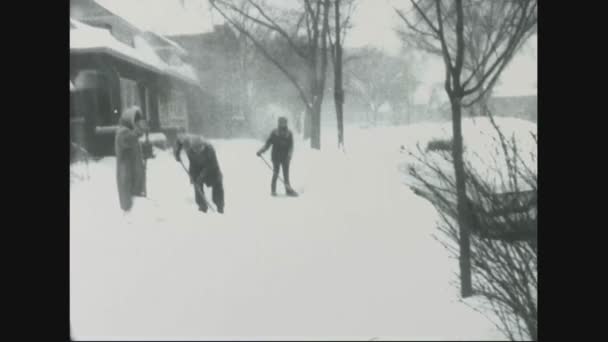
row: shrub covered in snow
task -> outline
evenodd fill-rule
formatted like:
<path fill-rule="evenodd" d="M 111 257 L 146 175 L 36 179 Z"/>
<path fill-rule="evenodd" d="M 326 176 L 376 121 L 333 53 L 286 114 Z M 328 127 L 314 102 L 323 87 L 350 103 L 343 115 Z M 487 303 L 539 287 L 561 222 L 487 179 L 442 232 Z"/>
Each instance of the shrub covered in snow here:
<path fill-rule="evenodd" d="M 478 136 L 465 134 L 464 141 L 469 150 L 464 152 L 467 193 L 471 226 L 471 255 L 474 292 L 484 298 L 499 319 L 499 326 L 510 339 L 537 338 L 537 200 L 536 138 L 535 127 L 521 128 L 522 123 L 508 119 L 497 122 L 489 118 L 485 125 L 490 124 L 492 130 Z M 428 199 L 438 210 L 442 217 L 441 230 L 444 234 L 443 244 L 458 257 L 459 230 L 457 216 L 456 188 L 451 150 L 436 139 L 431 139 L 432 148 L 422 149 L 419 144 L 416 150 L 410 151 L 413 161 L 407 169 L 412 179 L 410 185 L 416 193 Z"/>

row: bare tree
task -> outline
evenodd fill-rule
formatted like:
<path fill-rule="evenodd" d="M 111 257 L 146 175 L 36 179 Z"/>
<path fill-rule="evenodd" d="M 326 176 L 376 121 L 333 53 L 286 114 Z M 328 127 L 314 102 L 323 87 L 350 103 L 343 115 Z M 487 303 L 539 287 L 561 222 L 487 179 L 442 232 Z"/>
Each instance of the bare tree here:
<path fill-rule="evenodd" d="M 395 111 L 410 111 L 413 100 L 413 95 L 419 83 L 416 78 L 408 57 L 392 57 L 377 49 L 366 47 L 357 52 L 357 58 L 352 60 L 346 68 L 346 82 L 348 89 L 365 102 L 369 109 L 368 121 L 372 124 L 376 123 L 381 106 L 388 104 Z M 401 113 L 393 118 L 393 123 L 401 123 Z"/>
<path fill-rule="evenodd" d="M 355 8 L 356 0 L 335 0 L 334 7 L 334 26 L 329 28 L 333 29 L 334 37 L 333 42 L 330 34 L 329 39 L 331 50 L 332 63 L 334 72 L 334 101 L 336 108 L 336 112 L 338 131 L 338 148 L 344 148 L 344 126 L 343 109 L 344 101 L 343 76 L 343 51 L 342 47 L 348 30 L 350 27 L 350 19 Z M 345 13 L 341 15 L 341 7 L 345 6 Z"/>
<path fill-rule="evenodd" d="M 336 0 L 335 5 L 335 48 L 331 50 L 336 52 L 332 55 L 334 63 L 334 70 L 335 74 L 334 79 L 334 101 L 336 106 L 336 110 L 338 129 L 338 146 L 343 148 L 344 142 L 343 115 L 344 94 L 342 84 L 342 41 L 340 35 L 341 30 L 340 27 L 340 0 Z"/>
<path fill-rule="evenodd" d="M 252 110 L 254 106 L 253 100 L 256 96 L 256 67 L 260 61 L 260 57 L 258 55 L 254 45 L 242 31 L 236 30 L 236 35 L 238 43 L 238 47 L 237 66 L 240 91 L 241 95 L 239 101 L 240 112 L 244 115 L 248 122 L 248 126 L 252 129 L 254 120 Z M 233 20 L 247 32 L 256 37 L 261 42 L 265 44 L 269 41 L 270 35 L 268 31 L 252 22 L 247 17 L 252 11 L 252 5 L 247 1 L 240 1 L 240 3 L 235 5 L 239 6 L 241 14 L 235 14 Z"/>
<path fill-rule="evenodd" d="M 225 0 L 210 0 L 211 4 L 229 23 L 250 40 L 258 51 L 280 70 L 296 89 L 306 109 L 305 137 L 311 137 L 311 147 L 317 149 L 321 147 L 320 135 L 321 131 L 321 107 L 323 99 L 328 58 L 327 35 L 329 24 L 329 0 L 302 0 L 298 9 L 287 11 L 282 11 L 269 5 L 261 0 L 246 0 L 251 7 L 251 12 L 247 13 L 235 1 Z M 273 54 L 270 48 L 261 41 L 252 30 L 241 23 L 235 18 L 244 18 L 256 27 L 260 27 L 268 30 L 288 43 L 292 50 L 305 64 L 307 68 L 306 76 L 302 79 L 282 63 L 278 57 Z"/>
<path fill-rule="evenodd" d="M 536 134 L 528 137 L 528 148 L 522 148 L 514 136 L 509 140 L 501 131 L 491 115 L 489 116 L 496 132 L 490 143 L 494 148 L 488 151 L 492 158 L 477 156 L 474 152 L 469 153 L 465 166 L 471 218 L 472 264 L 475 276 L 474 291 L 484 299 L 493 313 L 493 322 L 512 340 L 537 339 L 537 205 Z M 441 240 L 450 252 L 457 255 L 461 237 L 459 233 L 456 182 L 446 166 L 452 164 L 453 160 L 449 151 L 453 146 L 436 141 L 429 144 L 425 152 L 420 147 L 411 154 L 419 162 L 410 167 L 409 172 L 417 181 L 413 187 L 415 192 L 427 198 L 440 212 L 442 219 L 441 230 L 446 238 Z"/>
<path fill-rule="evenodd" d="M 466 192 L 466 177 L 462 155 L 463 149 L 461 120 L 463 107 L 471 106 L 483 98 L 492 87 L 509 61 L 525 40 L 535 30 L 537 19 L 537 0 L 512 0 L 498 1 L 464 0 L 445 1 L 439 0 L 410 0 L 414 10 L 414 19 L 399 10 L 395 10 L 407 26 L 416 43 L 428 51 L 440 52 L 446 69 L 445 89 L 450 100 L 452 116 L 452 127 L 454 140 L 453 161 L 456 179 L 460 252 L 461 290 L 463 298 L 472 295 L 472 286 L 470 256 L 470 212 Z"/>

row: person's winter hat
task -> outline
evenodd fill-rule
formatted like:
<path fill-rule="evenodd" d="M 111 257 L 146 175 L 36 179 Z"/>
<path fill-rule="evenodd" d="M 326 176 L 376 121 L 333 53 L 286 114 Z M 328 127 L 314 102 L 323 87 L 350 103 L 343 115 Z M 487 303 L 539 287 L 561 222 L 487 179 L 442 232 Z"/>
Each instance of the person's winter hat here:
<path fill-rule="evenodd" d="M 187 146 L 195 152 L 199 152 L 205 149 L 205 143 L 203 137 L 199 135 L 188 134 L 187 137 L 186 142 L 186 146 Z"/>
<path fill-rule="evenodd" d="M 127 127 L 131 129 L 133 129 L 137 121 L 143 119 L 140 108 L 136 106 L 132 106 L 132 107 L 125 109 L 119 121 L 120 124 Z"/>
<path fill-rule="evenodd" d="M 205 145 L 204 146 L 204 141 L 201 136 L 196 136 L 193 138 L 192 147 L 193 149 L 198 152 L 204 149 Z"/>

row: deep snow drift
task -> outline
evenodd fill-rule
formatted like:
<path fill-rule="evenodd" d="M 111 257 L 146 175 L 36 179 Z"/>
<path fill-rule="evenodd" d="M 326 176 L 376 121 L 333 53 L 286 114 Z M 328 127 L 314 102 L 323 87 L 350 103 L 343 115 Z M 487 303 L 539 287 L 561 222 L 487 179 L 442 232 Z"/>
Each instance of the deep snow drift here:
<path fill-rule="evenodd" d="M 398 148 L 424 130 L 423 124 L 406 127 L 364 130 L 349 128 L 346 132 L 347 154 L 332 148 L 335 132 L 325 129 L 324 151 L 312 151 L 301 141 L 297 145 L 292 164 L 292 184 L 302 195 L 298 198 L 270 197 L 270 169 L 254 154 L 263 142 L 251 140 L 213 140 L 224 175 L 227 214 L 202 214 L 196 210 L 193 191 L 184 171 L 168 152 L 157 151 L 157 158 L 148 161 L 148 199 L 137 200 L 131 218 L 125 219 L 119 209 L 113 158 L 106 158 L 89 166 L 90 179 L 73 183 L 70 190 L 70 280 L 72 330 L 76 339 L 286 339 L 352 338 L 357 339 L 504 339 L 488 319 L 459 301 L 459 290 L 455 282 L 458 265 L 435 239 L 437 214 L 429 203 L 413 194 L 405 184 L 397 165 L 404 160 Z M 284 193 L 280 182 L 277 191 Z"/>

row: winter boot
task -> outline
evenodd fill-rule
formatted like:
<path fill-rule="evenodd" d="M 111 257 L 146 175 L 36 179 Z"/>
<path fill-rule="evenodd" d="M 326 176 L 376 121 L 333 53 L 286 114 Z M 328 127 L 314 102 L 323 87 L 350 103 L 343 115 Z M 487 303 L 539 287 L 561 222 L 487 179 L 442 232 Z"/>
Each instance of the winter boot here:
<path fill-rule="evenodd" d="M 276 180 L 272 180 L 274 181 L 271 184 L 271 196 L 275 197 L 277 196 L 276 189 Z"/>
<path fill-rule="evenodd" d="M 294 197 L 299 195 L 293 190 L 294 189 L 290 187 L 292 186 L 286 186 L 286 193 L 288 196 L 292 196 Z"/>

